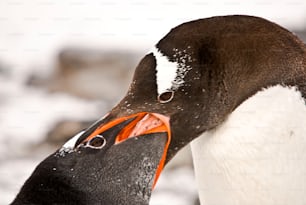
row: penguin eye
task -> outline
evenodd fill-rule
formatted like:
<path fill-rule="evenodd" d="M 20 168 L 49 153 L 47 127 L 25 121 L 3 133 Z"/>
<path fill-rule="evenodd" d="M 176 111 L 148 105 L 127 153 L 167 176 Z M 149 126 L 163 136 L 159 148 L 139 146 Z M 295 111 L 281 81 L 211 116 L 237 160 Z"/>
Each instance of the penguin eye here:
<path fill-rule="evenodd" d="M 97 135 L 86 143 L 85 147 L 87 147 L 95 149 L 100 149 L 104 147 L 106 143 L 106 139 L 101 135 Z"/>
<path fill-rule="evenodd" d="M 165 103 L 169 102 L 173 99 L 174 95 L 174 92 L 172 91 L 167 91 L 163 93 L 158 96 L 158 101 L 161 103 Z"/>

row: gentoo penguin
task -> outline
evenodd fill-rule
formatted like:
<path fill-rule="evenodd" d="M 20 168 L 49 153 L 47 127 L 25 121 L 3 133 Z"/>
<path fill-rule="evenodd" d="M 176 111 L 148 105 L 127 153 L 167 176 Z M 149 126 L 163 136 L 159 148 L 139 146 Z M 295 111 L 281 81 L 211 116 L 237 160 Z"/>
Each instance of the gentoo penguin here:
<path fill-rule="evenodd" d="M 164 37 L 155 46 L 139 63 L 127 94 L 110 112 L 106 120 L 99 121 L 80 137 L 80 141 L 89 139 L 110 125 L 113 121 L 143 112 L 158 113 L 162 116 L 170 119 L 171 142 L 159 166 L 168 161 L 183 147 L 199 136 L 192 144 L 192 148 L 195 171 L 201 203 L 211 205 L 219 204 L 234 205 L 241 204 L 245 205 L 302 204 L 306 203 L 306 108 L 305 104 L 306 92 L 306 45 L 289 31 L 267 20 L 256 17 L 236 15 L 207 18 L 184 23 L 174 28 Z M 124 135 L 132 135 L 129 131 Z M 138 122 L 135 126 L 142 127 Z"/>
<path fill-rule="evenodd" d="M 76 144 L 90 141 L 120 121 L 136 117 L 133 123 L 122 129 L 116 139 L 128 139 L 151 127 L 157 122 L 170 120 L 159 132 L 168 133 L 167 143 L 161 148 L 163 152 L 155 173 L 155 181 L 164 165 L 183 147 L 192 141 L 192 149 L 201 204 L 236 204 L 261 205 L 284 204 L 305 204 L 306 170 L 306 125 L 306 108 L 305 104 L 306 92 L 306 46 L 295 35 L 283 28 L 262 18 L 246 16 L 224 16 L 197 20 L 185 23 L 174 28 L 142 59 L 136 69 L 132 83 L 126 96 L 103 119 L 98 121 L 78 137 Z M 155 114 L 153 120 L 147 120 L 146 116 Z M 156 136 L 155 141 L 161 141 L 164 139 Z M 141 149 L 150 149 L 154 144 Z"/>
<path fill-rule="evenodd" d="M 97 204 L 102 205 L 148 205 L 156 174 L 157 169 L 161 158 L 164 152 L 164 148 L 167 144 L 168 134 L 160 131 L 164 129 L 164 122 L 158 122 L 154 115 L 143 114 L 149 119 L 154 119 L 156 126 L 146 129 L 139 130 L 137 136 L 128 138 L 120 137 L 120 133 L 124 127 L 132 126 L 137 117 L 133 117 L 118 121 L 106 130 L 88 140 L 76 142 L 83 132 L 81 132 L 71 139 L 60 149 L 40 163 L 27 181 L 26 181 L 18 195 L 12 203 L 12 205 L 50 205 L 58 204 L 93 205 Z"/>

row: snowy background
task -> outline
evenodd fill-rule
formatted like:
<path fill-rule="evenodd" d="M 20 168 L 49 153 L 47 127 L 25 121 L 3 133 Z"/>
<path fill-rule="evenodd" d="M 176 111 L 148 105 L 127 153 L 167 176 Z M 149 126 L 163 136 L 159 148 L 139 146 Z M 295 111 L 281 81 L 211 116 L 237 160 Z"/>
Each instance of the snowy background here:
<path fill-rule="evenodd" d="M 203 1 L 199 0 L 183 1 L 166 1 L 156 0 L 151 2 L 140 0 L 131 1 L 97 0 L 90 1 L 82 0 L 57 1 L 43 0 L 24 1 L 20 0 L 0 0 L 0 166 L 0 205 L 8 204 L 14 197 L 25 180 L 40 161 L 53 151 L 71 134 L 76 132 L 102 116 L 124 95 L 134 69 L 141 57 L 149 51 L 153 45 L 173 27 L 183 22 L 195 19 L 218 15 L 237 14 L 246 14 L 264 17 L 302 35 L 306 35 L 306 0 L 289 1 L 273 0 L 257 0 Z M 167 169 L 161 177 L 151 200 L 151 205 L 162 205 L 166 204 L 181 205 L 195 205 L 197 197 L 189 151 L 185 150 Z"/>

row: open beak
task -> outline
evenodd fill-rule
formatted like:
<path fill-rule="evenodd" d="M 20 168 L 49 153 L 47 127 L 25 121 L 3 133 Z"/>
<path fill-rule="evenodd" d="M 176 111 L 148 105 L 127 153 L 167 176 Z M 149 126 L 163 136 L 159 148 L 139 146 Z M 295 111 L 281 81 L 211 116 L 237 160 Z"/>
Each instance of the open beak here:
<path fill-rule="evenodd" d="M 120 117 L 107 122 L 104 120 L 99 121 L 91 128 L 84 133 L 79 139 L 77 144 L 82 144 L 87 142 L 94 138 L 95 136 L 100 135 L 109 130 L 116 130 L 116 135 L 114 141 L 114 146 L 130 138 L 137 137 L 145 137 L 145 135 L 157 133 L 167 133 L 167 139 L 165 144 L 163 153 L 156 171 L 153 187 L 153 189 L 164 166 L 168 149 L 171 139 L 171 133 L 169 123 L 170 118 L 161 114 L 145 112 L 141 112 L 128 116 Z"/>

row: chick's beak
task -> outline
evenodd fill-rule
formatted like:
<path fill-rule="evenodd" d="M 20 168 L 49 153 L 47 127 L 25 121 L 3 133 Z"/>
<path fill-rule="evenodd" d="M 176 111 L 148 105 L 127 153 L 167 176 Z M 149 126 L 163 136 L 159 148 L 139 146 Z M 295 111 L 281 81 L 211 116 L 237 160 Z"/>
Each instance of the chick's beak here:
<path fill-rule="evenodd" d="M 144 137 L 149 134 L 160 133 L 167 133 L 167 139 L 165 144 L 163 153 L 156 171 L 153 187 L 154 187 L 162 170 L 164 166 L 168 149 L 171 139 L 171 132 L 169 122 L 170 118 L 162 114 L 145 112 L 141 112 L 128 116 L 120 117 L 115 119 L 108 122 L 99 124 L 86 138 L 82 140 L 82 143 L 86 143 L 96 136 L 101 134 L 108 130 L 113 129 L 121 129 L 115 133 L 119 133 L 115 136 L 114 142 L 114 146 L 130 138 L 137 137 Z"/>

